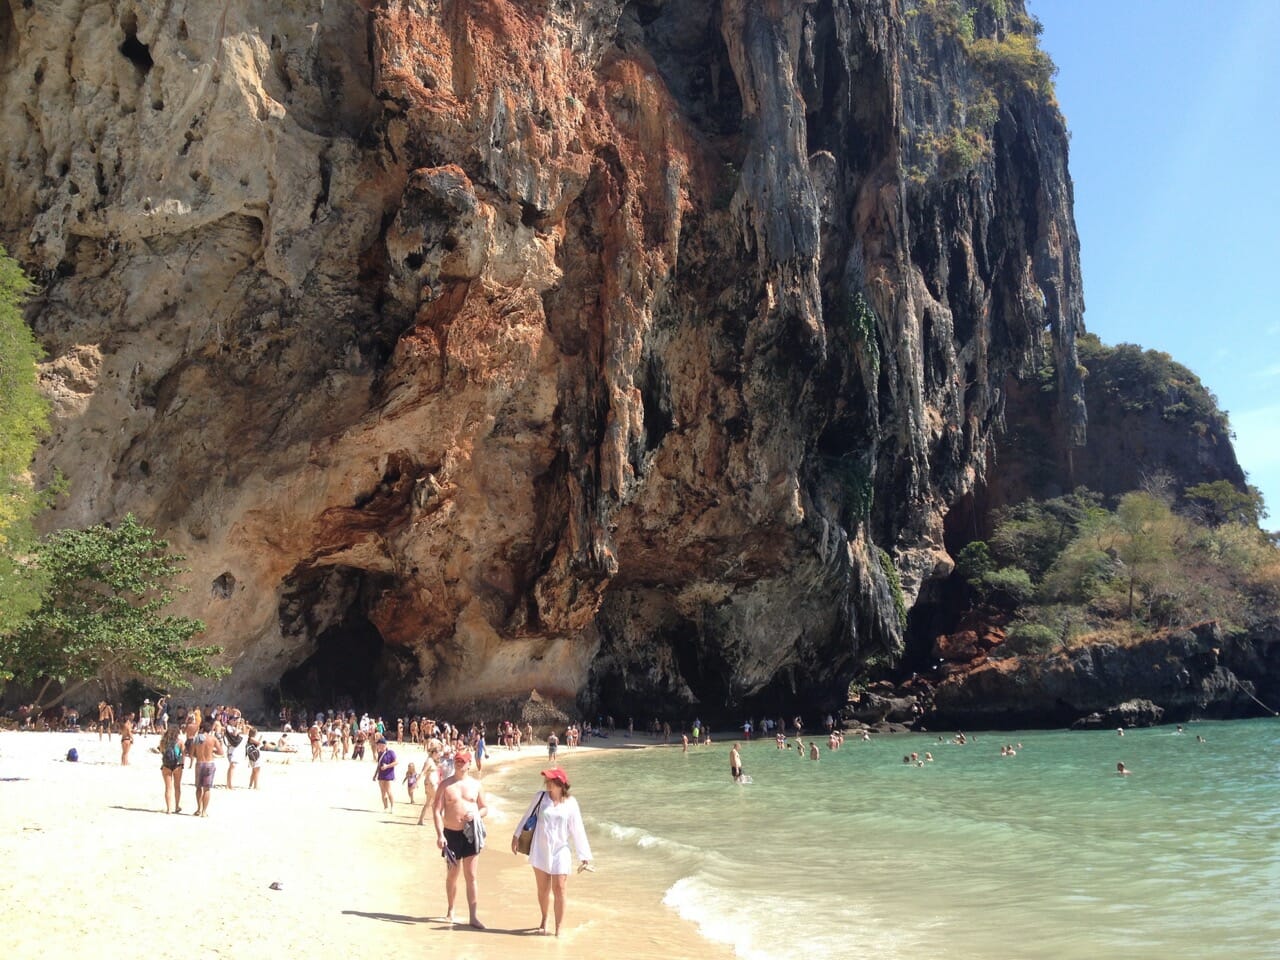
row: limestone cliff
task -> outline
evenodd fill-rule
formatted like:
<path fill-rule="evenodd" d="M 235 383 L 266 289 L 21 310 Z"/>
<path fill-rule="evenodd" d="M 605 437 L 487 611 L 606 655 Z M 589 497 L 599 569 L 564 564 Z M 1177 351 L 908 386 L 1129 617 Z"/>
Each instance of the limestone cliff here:
<path fill-rule="evenodd" d="M 1079 356 L 1089 411 L 1088 441 L 1077 446 L 1069 441 L 1070 423 L 1064 423 L 1056 398 L 1056 387 L 1051 366 L 1022 381 L 1011 379 L 1007 385 L 1006 429 L 1001 434 L 984 482 L 955 505 L 947 518 L 948 544 L 953 550 L 972 539 L 989 536 L 993 511 L 1028 498 L 1051 499 L 1082 486 L 1110 498 L 1155 485 L 1176 498 L 1189 486 L 1224 480 L 1243 490 L 1247 479 L 1237 460 L 1226 415 L 1218 407 L 1216 398 L 1191 371 L 1164 354 L 1127 344 L 1109 348 L 1089 334 L 1080 341 Z"/>
<path fill-rule="evenodd" d="M 252 705 L 284 690 L 447 709 L 539 692 L 640 716 L 673 704 L 772 709 L 786 696 L 838 703 L 859 662 L 900 648 L 905 613 L 924 583 L 949 571 L 942 517 L 983 476 L 1009 378 L 1041 366 L 1044 331 L 1059 372 L 1054 394 L 1069 443 L 1083 440 L 1084 412 L 1074 347 L 1083 312 L 1064 128 L 1020 3 L 875 0 L 165 0 L 0 0 L 0 238 L 44 285 L 31 321 L 51 354 L 45 374 L 58 422 L 39 466 L 72 479 L 56 523 L 85 524 L 133 511 L 161 528 L 192 562 L 185 612 L 205 619 L 233 669 L 221 692 Z"/>

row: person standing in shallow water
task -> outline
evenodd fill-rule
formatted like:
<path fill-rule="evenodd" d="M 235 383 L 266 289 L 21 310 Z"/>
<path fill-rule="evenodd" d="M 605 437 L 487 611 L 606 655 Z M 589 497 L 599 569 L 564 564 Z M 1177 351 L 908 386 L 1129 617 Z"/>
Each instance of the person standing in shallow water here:
<path fill-rule="evenodd" d="M 468 837 L 467 826 L 481 820 L 488 811 L 481 783 L 470 775 L 471 756 L 466 750 L 458 750 L 454 756 L 455 773 L 441 784 L 432 806 L 438 846 L 447 860 L 446 876 L 447 920 L 455 922 L 454 908 L 458 875 L 462 873 L 465 881 L 470 926 L 477 929 L 486 929 L 478 919 L 477 856 L 482 845 L 479 840 L 483 833 L 477 835 L 475 825 Z"/>
<path fill-rule="evenodd" d="M 553 767 L 543 771 L 544 787 L 516 823 L 517 833 L 512 835 L 511 848 L 513 853 L 518 853 L 519 831 L 536 810 L 538 816 L 529 854 L 529 862 L 534 871 L 541 917 L 539 933 L 547 933 L 548 909 L 554 899 L 554 933 L 559 937 L 565 910 L 567 881 L 573 862 L 570 849 L 571 839 L 580 863 L 579 870 L 589 869 L 592 855 L 577 800 L 569 796 L 570 786 L 564 768 Z"/>
<path fill-rule="evenodd" d="M 741 758 L 737 743 L 734 743 L 731 748 L 730 755 L 730 769 L 732 779 L 736 782 L 740 781 L 743 773 L 741 762 Z"/>

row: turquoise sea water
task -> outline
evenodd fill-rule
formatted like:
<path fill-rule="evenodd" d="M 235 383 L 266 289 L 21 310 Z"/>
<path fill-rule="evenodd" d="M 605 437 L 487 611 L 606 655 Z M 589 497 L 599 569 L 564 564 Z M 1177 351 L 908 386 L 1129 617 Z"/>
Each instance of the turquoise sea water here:
<path fill-rule="evenodd" d="M 885 736 L 846 745 L 816 762 L 776 750 L 772 741 L 743 744 L 744 769 L 753 783 L 733 784 L 728 773 L 729 739 L 682 754 L 679 747 L 598 754 L 589 758 L 561 754 L 584 810 L 600 870 L 634 876 L 638 903 L 647 897 L 697 924 L 704 936 L 728 943 L 746 960 L 845 957 L 980 960 L 1004 958 L 1200 960 L 1211 957 L 1257 960 L 1280 959 L 1280 720 L 1190 723 L 1181 736 L 1171 727 L 1126 731 L 981 733 L 965 747 L 937 741 L 937 734 Z M 515 805 L 528 797 L 523 778 L 500 785 Z M 922 767 L 903 765 L 902 756 L 914 751 L 936 757 Z M 1016 757 L 1000 757 L 1003 743 L 1022 743 Z M 1115 774 L 1117 760 L 1134 771 L 1126 778 Z"/>

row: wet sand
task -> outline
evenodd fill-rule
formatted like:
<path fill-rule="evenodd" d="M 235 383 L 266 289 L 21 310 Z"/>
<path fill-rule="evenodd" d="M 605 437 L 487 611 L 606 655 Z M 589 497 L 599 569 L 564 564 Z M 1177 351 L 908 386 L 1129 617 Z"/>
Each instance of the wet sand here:
<path fill-rule="evenodd" d="M 360 956 L 407 957 L 444 949 L 450 958 L 588 957 L 719 960 L 733 956 L 727 948 L 706 941 L 644 888 L 641 878 L 614 873 L 606 859 L 595 872 L 570 877 L 565 925 L 560 938 L 540 936 L 533 877 L 525 858 L 510 854 L 509 839 L 519 809 L 494 810 L 488 820 L 490 843 L 479 863 L 480 918 L 490 929 L 481 932 L 445 921 L 444 870 L 430 822 L 417 826 L 420 805 L 409 805 L 403 784 L 397 783 L 395 812 L 383 812 L 369 761 L 312 761 L 297 754 L 265 753 L 260 790 L 248 791 L 248 768 L 237 766 L 235 790 L 225 790 L 225 760 L 221 760 L 207 819 L 196 818 L 193 771 L 184 771 L 182 814 L 166 815 L 156 736 L 136 737 L 129 767 L 119 766 L 119 738 L 100 742 L 95 734 L 3 732 L 0 743 L 0 957 L 276 958 L 296 955 L 315 960 Z M 495 753 L 483 776 L 527 778 L 532 799 L 545 749 Z M 398 747 L 399 777 L 418 751 Z M 590 748 L 578 748 L 574 779 L 588 778 L 589 763 L 576 764 Z M 465 889 L 459 880 L 458 914 L 466 916 Z M 71 745 L 81 754 L 78 764 L 63 759 Z"/>

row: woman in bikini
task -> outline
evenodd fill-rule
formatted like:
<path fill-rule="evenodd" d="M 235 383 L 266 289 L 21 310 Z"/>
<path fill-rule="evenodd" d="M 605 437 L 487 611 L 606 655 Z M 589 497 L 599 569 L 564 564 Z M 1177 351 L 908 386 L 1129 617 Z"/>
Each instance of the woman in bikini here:
<path fill-rule="evenodd" d="M 129 765 L 129 755 L 133 740 L 133 722 L 134 714 L 130 713 L 125 717 L 120 726 L 121 744 L 122 752 L 121 765 Z"/>
<path fill-rule="evenodd" d="M 181 813 L 180 801 L 181 797 L 181 779 L 183 768 L 183 757 L 181 745 L 179 741 L 179 729 L 177 725 L 166 726 L 160 742 L 161 770 L 165 788 L 165 799 L 166 813 Z"/>

